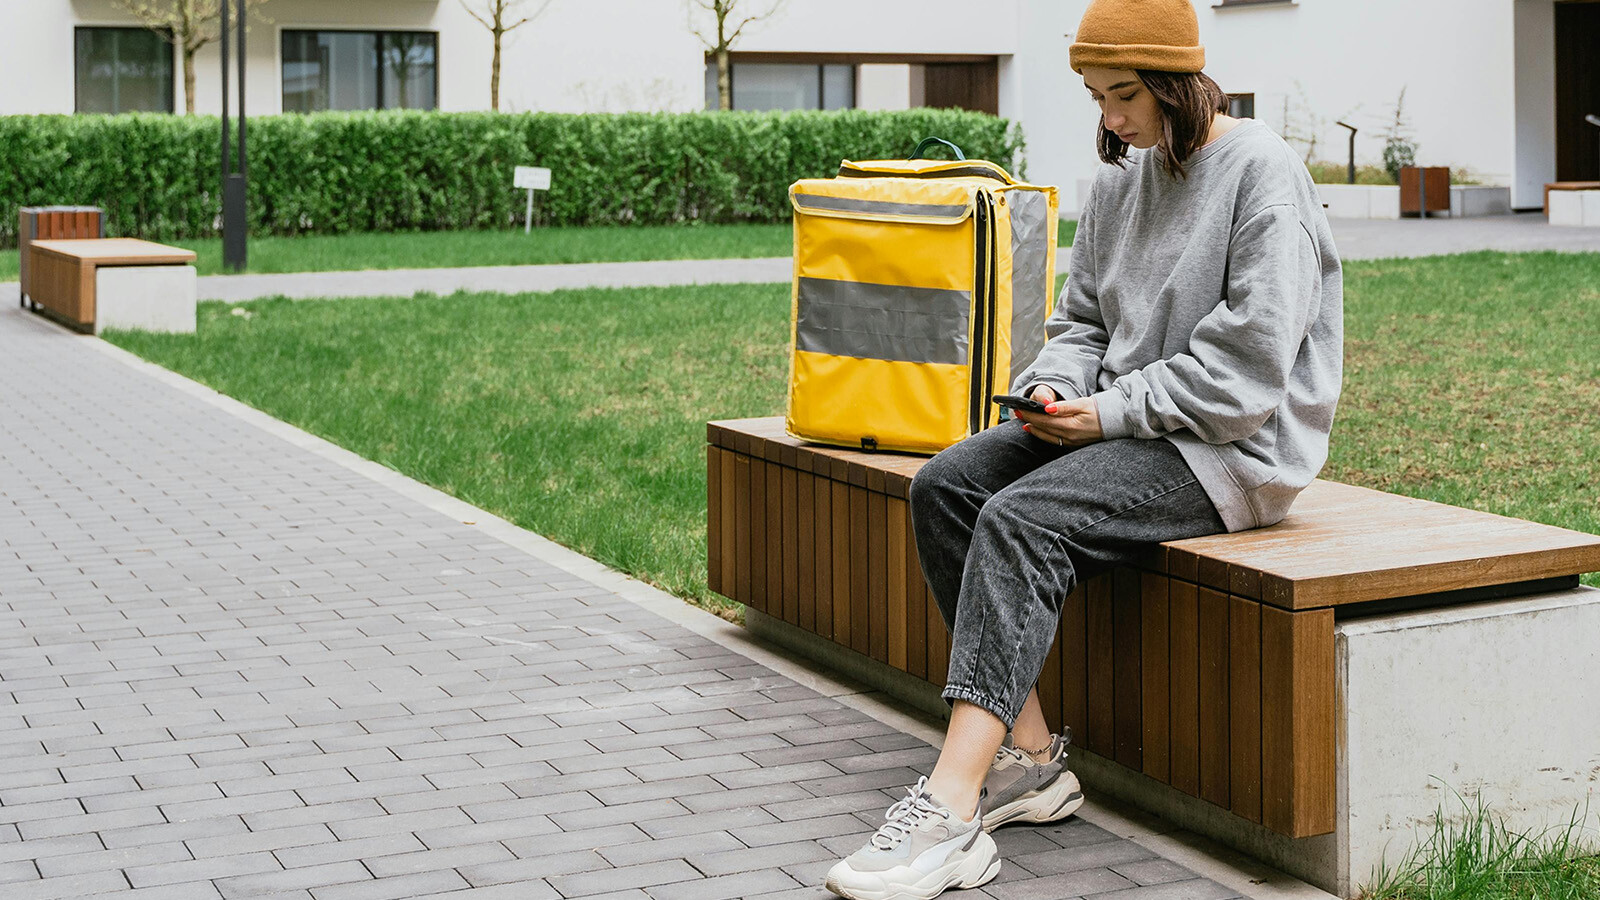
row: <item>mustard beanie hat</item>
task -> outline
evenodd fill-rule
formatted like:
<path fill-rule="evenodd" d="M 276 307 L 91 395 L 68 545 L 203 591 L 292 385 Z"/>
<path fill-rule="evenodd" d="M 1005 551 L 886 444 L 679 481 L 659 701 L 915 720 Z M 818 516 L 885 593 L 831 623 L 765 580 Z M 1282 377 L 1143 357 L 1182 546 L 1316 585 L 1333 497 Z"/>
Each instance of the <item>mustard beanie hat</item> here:
<path fill-rule="evenodd" d="M 1080 75 L 1085 67 L 1193 73 L 1204 68 L 1204 49 L 1200 44 L 1197 17 L 1191 0 L 1091 0 L 1068 51 L 1071 68 Z"/>

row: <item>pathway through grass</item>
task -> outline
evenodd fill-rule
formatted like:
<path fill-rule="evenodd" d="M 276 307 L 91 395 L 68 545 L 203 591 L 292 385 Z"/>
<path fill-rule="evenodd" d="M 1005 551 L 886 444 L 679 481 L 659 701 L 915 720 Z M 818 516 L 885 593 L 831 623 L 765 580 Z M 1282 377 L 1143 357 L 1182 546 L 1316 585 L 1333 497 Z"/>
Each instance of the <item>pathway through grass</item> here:
<path fill-rule="evenodd" d="M 258 237 L 250 239 L 248 273 L 275 273 L 407 268 L 435 268 L 649 260 L 746 258 L 790 256 L 793 235 L 789 223 L 765 224 L 539 228 L 529 235 L 519 231 L 473 231 L 351 234 L 298 237 Z M 225 274 L 221 264 L 221 239 L 165 241 L 196 251 L 199 275 Z M 17 280 L 18 251 L 0 249 L 0 281 Z M 1070 246 L 1077 222 L 1064 220 L 1058 234 L 1062 246 Z"/>

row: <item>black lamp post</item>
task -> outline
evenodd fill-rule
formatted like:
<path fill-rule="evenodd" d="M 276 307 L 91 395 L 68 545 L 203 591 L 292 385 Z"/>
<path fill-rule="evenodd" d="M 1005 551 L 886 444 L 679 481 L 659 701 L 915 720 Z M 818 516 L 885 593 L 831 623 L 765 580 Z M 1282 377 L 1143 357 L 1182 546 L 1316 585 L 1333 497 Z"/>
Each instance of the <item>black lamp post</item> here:
<path fill-rule="evenodd" d="M 1348 184 L 1356 184 L 1355 147 L 1355 139 L 1358 129 L 1339 120 L 1336 124 L 1349 130 L 1348 173 Z"/>
<path fill-rule="evenodd" d="M 223 261 L 225 266 L 235 271 L 243 271 L 247 261 L 247 220 L 246 216 L 247 174 L 245 97 L 246 47 L 245 0 L 220 0 L 220 35 L 222 82 L 221 118 L 221 164 L 222 186 Z M 230 6 L 237 4 L 237 78 L 239 95 L 237 172 L 230 157 L 229 80 Z"/>

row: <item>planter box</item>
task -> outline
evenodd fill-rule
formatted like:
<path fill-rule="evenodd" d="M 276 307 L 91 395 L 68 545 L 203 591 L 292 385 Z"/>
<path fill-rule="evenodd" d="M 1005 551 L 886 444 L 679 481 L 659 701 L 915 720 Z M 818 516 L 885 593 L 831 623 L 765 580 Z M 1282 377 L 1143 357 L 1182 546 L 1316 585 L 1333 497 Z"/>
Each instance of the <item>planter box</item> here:
<path fill-rule="evenodd" d="M 1398 186 L 1384 185 L 1316 184 L 1316 188 L 1323 203 L 1327 203 L 1327 215 L 1331 218 L 1382 219 L 1398 219 L 1400 215 L 1400 199 Z"/>
<path fill-rule="evenodd" d="M 1450 210 L 1450 187 L 1448 167 L 1416 167 L 1406 166 L 1399 169 L 1399 192 L 1401 200 L 1401 214 L 1420 213 L 1422 204 L 1426 203 L 1426 212 L 1446 212 Z"/>
<path fill-rule="evenodd" d="M 1450 190 L 1450 209 L 1452 217 L 1463 216 L 1479 216 L 1506 215 L 1512 213 L 1510 191 L 1508 186 L 1482 185 L 1451 185 Z"/>

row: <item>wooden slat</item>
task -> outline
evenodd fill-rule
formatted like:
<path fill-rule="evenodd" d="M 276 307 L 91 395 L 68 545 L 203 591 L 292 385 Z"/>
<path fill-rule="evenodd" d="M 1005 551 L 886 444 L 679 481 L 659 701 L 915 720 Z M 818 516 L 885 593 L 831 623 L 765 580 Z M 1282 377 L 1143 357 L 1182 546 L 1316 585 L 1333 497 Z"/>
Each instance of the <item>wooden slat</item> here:
<path fill-rule="evenodd" d="M 851 646 L 852 603 L 851 598 L 852 564 L 851 543 L 850 490 L 847 484 L 832 479 L 829 483 L 831 496 L 832 590 L 833 621 L 832 640 L 843 646 Z"/>
<path fill-rule="evenodd" d="M 1141 576 L 1141 674 L 1143 733 L 1143 772 L 1158 781 L 1166 782 L 1170 775 L 1170 690 L 1168 624 L 1168 577 L 1152 572 L 1143 572 Z"/>
<path fill-rule="evenodd" d="M 1087 590 L 1080 583 L 1070 592 L 1063 605 L 1062 702 L 1062 715 L 1064 723 L 1074 731 L 1074 743 L 1083 746 L 1088 734 L 1088 719 Z"/>
<path fill-rule="evenodd" d="M 850 628 L 850 647 L 863 655 L 871 655 L 870 627 L 870 592 L 871 566 L 868 530 L 868 493 L 863 486 L 851 484 L 849 490 L 851 575 L 850 582 L 851 613 Z"/>
<path fill-rule="evenodd" d="M 766 542 L 765 554 L 766 590 L 764 611 L 777 618 L 785 618 L 783 602 L 782 579 L 782 567 L 784 554 L 794 552 L 785 546 L 782 532 L 782 500 L 781 467 L 768 458 L 764 467 L 765 476 Z"/>
<path fill-rule="evenodd" d="M 1114 621 L 1110 578 L 1107 573 L 1090 578 L 1086 585 L 1087 604 L 1086 609 L 1088 677 L 1087 684 L 1088 717 L 1085 747 L 1106 759 L 1115 759 L 1115 738 Z"/>
<path fill-rule="evenodd" d="M 755 465 L 748 455 L 736 453 L 731 455 L 734 462 L 735 522 L 735 571 L 733 600 L 755 607 L 752 597 L 752 575 L 755 569 L 752 542 L 757 517 L 752 515 L 753 497 L 752 489 Z"/>
<path fill-rule="evenodd" d="M 1225 808 L 1230 805 L 1229 694 L 1229 602 L 1227 594 L 1202 586 L 1198 589 L 1199 637 L 1200 797 Z"/>
<path fill-rule="evenodd" d="M 1055 638 L 1052 642 L 1043 665 L 1040 675 L 1036 680 L 1035 685 L 1039 698 L 1041 711 L 1046 722 L 1052 732 L 1059 732 L 1061 716 L 1061 668 L 1062 624 L 1058 620 Z"/>
<path fill-rule="evenodd" d="M 950 648 L 947 627 L 941 615 L 929 615 L 927 629 L 928 644 L 927 655 L 928 681 L 937 686 L 942 687 L 946 684 Z M 928 605 L 933 606 L 935 602 L 930 592 Z"/>
<path fill-rule="evenodd" d="M 1290 613 L 1264 604 L 1261 608 L 1262 786 L 1262 821 L 1267 828 L 1295 838 L 1328 833 L 1334 830 L 1335 804 L 1335 715 L 1334 620 L 1332 608 Z"/>
<path fill-rule="evenodd" d="M 1198 584 L 1207 587 L 1226 594 L 1230 588 L 1229 566 L 1226 562 L 1210 557 L 1199 557 L 1198 562 Z"/>
<path fill-rule="evenodd" d="M 799 595 L 798 523 L 798 471 L 790 466 L 784 466 L 779 470 L 781 519 L 781 580 L 780 585 L 784 620 L 797 626 L 800 622 Z"/>
<path fill-rule="evenodd" d="M 936 606 L 929 597 L 926 581 L 919 562 L 914 527 L 908 527 L 906 544 L 908 595 L 907 658 L 907 669 L 912 675 L 929 680 L 928 669 L 928 628 L 932 625 L 943 628 L 941 616 Z"/>
<path fill-rule="evenodd" d="M 737 531 L 740 526 L 737 516 L 737 499 L 735 486 L 737 469 L 734 454 L 718 446 L 721 514 L 720 512 L 720 540 L 723 548 L 722 567 L 720 582 L 725 596 L 731 596 L 736 579 L 737 559 Z"/>
<path fill-rule="evenodd" d="M 1199 759 L 1199 621 L 1197 588 L 1193 583 L 1173 578 L 1169 583 L 1170 725 L 1170 785 L 1195 797 L 1200 795 Z"/>
<path fill-rule="evenodd" d="M 1128 568 L 1118 568 L 1111 573 L 1113 605 L 1114 655 L 1115 761 L 1136 771 L 1142 770 L 1143 718 L 1141 706 L 1141 594 L 1138 571 Z"/>
<path fill-rule="evenodd" d="M 706 472 L 707 494 L 706 519 L 707 553 L 707 589 L 718 594 L 723 593 L 721 580 L 723 571 L 722 518 L 721 496 L 722 488 L 720 448 L 707 444 L 706 453 Z"/>
<path fill-rule="evenodd" d="M 1230 597 L 1230 662 L 1229 685 L 1230 709 L 1230 807 L 1234 813 L 1256 823 L 1261 823 L 1261 740 L 1260 603 L 1248 598 Z"/>
<path fill-rule="evenodd" d="M 834 518 L 832 500 L 833 490 L 830 482 L 825 476 L 813 475 L 815 521 L 814 526 L 814 547 L 818 549 L 816 556 L 815 583 L 817 615 L 817 634 L 834 641 L 834 562 L 837 557 L 833 551 L 833 538 Z"/>
<path fill-rule="evenodd" d="M 1195 553 L 1168 545 L 1167 564 L 1169 574 L 1173 577 L 1192 582 L 1198 582 L 1198 572 L 1199 558 Z"/>
<path fill-rule="evenodd" d="M 869 560 L 868 587 L 870 651 L 872 657 L 880 662 L 888 662 L 888 546 L 886 530 L 887 526 L 887 496 L 880 491 L 874 491 L 869 488 L 867 495 L 868 527 L 868 550 Z"/>
<path fill-rule="evenodd" d="M 768 521 L 767 508 L 767 462 L 753 452 L 750 457 L 750 553 L 749 557 L 750 575 L 748 600 L 743 601 L 763 612 L 772 614 L 767 593 L 767 558 L 770 541 L 767 530 Z"/>
<path fill-rule="evenodd" d="M 815 476 L 808 471 L 797 471 L 795 480 L 797 508 L 795 537 L 798 572 L 798 583 L 799 627 L 811 633 L 817 633 L 815 574 L 818 555 L 815 551 Z"/>
<path fill-rule="evenodd" d="M 907 545 L 910 540 L 907 501 L 896 498 L 887 498 L 887 522 L 885 533 L 887 544 L 887 618 L 888 664 L 902 671 L 908 671 L 908 652 L 907 643 L 909 606 L 908 599 Z"/>

